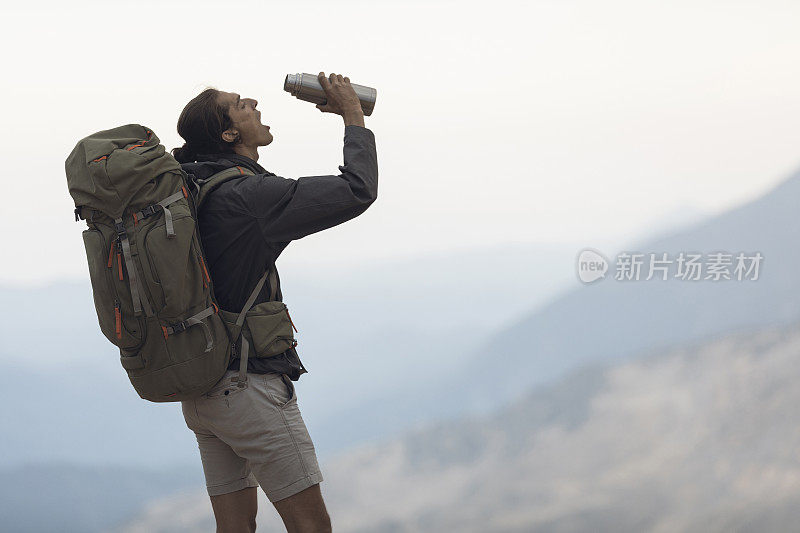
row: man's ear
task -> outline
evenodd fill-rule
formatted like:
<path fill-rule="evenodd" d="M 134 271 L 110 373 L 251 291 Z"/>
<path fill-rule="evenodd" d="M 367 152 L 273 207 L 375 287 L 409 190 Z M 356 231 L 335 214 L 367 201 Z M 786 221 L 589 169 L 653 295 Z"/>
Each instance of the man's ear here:
<path fill-rule="evenodd" d="M 239 133 L 236 129 L 230 128 L 222 133 L 222 140 L 228 143 L 232 143 L 236 141 L 239 137 Z"/>

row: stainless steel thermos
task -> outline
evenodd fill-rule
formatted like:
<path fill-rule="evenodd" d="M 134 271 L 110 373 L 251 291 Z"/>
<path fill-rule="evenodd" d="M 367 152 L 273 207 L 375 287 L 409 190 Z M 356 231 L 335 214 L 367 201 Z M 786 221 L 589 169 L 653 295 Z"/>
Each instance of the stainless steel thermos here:
<path fill-rule="evenodd" d="M 317 75 L 306 73 L 300 74 L 288 74 L 285 79 L 284 86 L 284 90 L 299 99 L 317 104 L 325 105 L 327 101 L 324 91 L 318 81 Z M 365 116 L 370 116 L 374 108 L 377 94 L 376 89 L 369 87 L 350 83 L 359 98 L 363 112 Z"/>

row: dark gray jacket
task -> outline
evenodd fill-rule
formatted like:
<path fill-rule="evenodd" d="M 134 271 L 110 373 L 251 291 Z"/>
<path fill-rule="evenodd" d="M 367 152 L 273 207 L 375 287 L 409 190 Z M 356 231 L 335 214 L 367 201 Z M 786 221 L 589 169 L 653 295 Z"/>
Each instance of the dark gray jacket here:
<path fill-rule="evenodd" d="M 235 154 L 211 154 L 199 156 L 196 161 L 181 165 L 187 173 L 203 179 L 227 168 L 240 165 L 256 174 L 226 181 L 210 194 L 198 214 L 200 235 L 213 282 L 216 299 L 221 308 L 238 313 L 258 280 L 269 265 L 273 264 L 291 241 L 337 225 L 363 213 L 376 199 L 378 174 L 377 159 L 374 135 L 368 128 L 346 125 L 344 139 L 344 164 L 339 167 L 341 174 L 287 179 L 267 171 L 252 159 Z M 295 381 L 305 370 L 295 350 L 291 349 L 277 357 L 248 360 L 248 371 L 256 373 L 286 373 Z M 266 301 L 269 290 L 266 284 L 255 303 Z M 229 368 L 238 370 L 238 359 L 233 359 Z M 278 299 L 283 300 L 278 280 Z"/>

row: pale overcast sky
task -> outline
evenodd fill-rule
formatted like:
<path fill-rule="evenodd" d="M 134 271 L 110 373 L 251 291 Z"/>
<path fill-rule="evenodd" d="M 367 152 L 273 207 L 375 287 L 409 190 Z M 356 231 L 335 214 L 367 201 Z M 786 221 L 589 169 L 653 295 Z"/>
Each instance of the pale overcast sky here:
<path fill-rule="evenodd" d="M 337 173 L 342 158 L 342 119 L 321 112 L 281 91 L 286 73 L 335 71 L 379 90 L 375 113 L 365 121 L 376 135 L 380 170 L 379 201 L 359 219 L 293 244 L 281 263 L 344 262 L 509 243 L 566 242 L 598 246 L 632 235 L 679 210 L 722 211 L 769 189 L 800 165 L 800 31 L 800 3 L 789 1 L 714 2 L 558 1 L 515 2 L 133 2 L 5 3 L 0 10 L 4 112 L 0 140 L 5 188 L 0 217 L 0 283 L 36 283 L 61 278 L 86 278 L 86 264 L 80 234 L 85 225 L 74 222 L 62 163 L 76 142 L 94 131 L 136 121 L 153 129 L 169 149 L 180 143 L 174 127 L 181 107 L 207 84 L 255 98 L 276 140 L 261 152 L 260 164 L 284 177 Z"/>

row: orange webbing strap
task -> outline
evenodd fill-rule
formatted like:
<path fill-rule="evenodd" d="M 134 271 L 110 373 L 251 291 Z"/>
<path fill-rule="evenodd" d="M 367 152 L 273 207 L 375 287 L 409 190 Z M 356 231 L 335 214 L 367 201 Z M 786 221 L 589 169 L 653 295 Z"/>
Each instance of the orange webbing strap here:
<path fill-rule="evenodd" d="M 202 268 L 203 274 L 204 283 L 204 287 L 207 287 L 211 280 L 206 267 L 205 262 L 202 256 L 199 256 L 199 260 Z"/>
<path fill-rule="evenodd" d="M 115 306 L 114 310 L 115 314 L 115 331 L 117 339 L 122 339 L 121 328 L 121 315 L 120 306 L 119 302 L 115 300 Z"/>
<path fill-rule="evenodd" d="M 120 281 L 123 281 L 123 271 L 121 253 L 122 255 L 122 246 L 119 239 L 115 242 L 114 247 L 116 250 L 116 256 L 118 268 L 118 276 Z M 109 266 L 111 263 L 109 260 Z"/>
<path fill-rule="evenodd" d="M 291 325 L 295 332 L 296 334 L 298 331 L 292 320 L 288 310 L 288 308 L 287 307 L 286 312 L 287 316 Z"/>
<path fill-rule="evenodd" d="M 201 275 L 201 277 L 203 288 L 207 288 L 208 287 L 208 283 L 205 276 L 203 275 Z M 202 268 L 203 264 L 202 259 L 198 258 L 198 262 L 201 266 Z"/>

